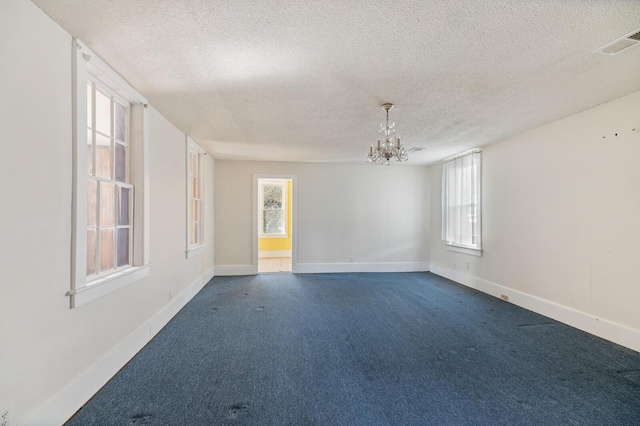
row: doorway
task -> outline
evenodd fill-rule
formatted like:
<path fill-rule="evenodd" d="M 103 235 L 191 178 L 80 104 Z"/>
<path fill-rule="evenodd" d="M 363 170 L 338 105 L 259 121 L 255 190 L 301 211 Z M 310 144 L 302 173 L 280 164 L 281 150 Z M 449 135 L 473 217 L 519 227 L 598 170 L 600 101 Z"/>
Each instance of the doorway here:
<path fill-rule="evenodd" d="M 257 237 L 257 273 L 275 273 L 292 272 L 293 261 L 294 207 L 294 179 L 287 177 L 270 177 L 256 177 L 257 225 L 256 233 Z"/>

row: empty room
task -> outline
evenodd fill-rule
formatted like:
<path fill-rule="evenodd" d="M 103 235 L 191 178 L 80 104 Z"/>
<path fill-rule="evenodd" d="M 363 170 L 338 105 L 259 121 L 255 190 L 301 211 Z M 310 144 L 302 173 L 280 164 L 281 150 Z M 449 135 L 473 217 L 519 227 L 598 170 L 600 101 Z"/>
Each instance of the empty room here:
<path fill-rule="evenodd" d="M 0 268 L 0 426 L 126 425 L 640 425 L 640 125 L 640 2 L 634 0 L 297 1 L 117 0 L 1 0 L 0 5 L 0 57 L 3 202 Z"/>

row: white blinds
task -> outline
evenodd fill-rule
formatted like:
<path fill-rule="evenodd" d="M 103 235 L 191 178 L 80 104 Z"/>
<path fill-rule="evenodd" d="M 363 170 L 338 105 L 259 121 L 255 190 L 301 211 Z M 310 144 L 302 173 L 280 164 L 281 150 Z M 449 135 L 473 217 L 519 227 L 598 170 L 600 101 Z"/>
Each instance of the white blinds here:
<path fill-rule="evenodd" d="M 442 239 L 449 244 L 481 249 L 481 219 L 480 215 L 481 187 L 481 153 L 478 150 L 443 163 L 442 182 Z"/>

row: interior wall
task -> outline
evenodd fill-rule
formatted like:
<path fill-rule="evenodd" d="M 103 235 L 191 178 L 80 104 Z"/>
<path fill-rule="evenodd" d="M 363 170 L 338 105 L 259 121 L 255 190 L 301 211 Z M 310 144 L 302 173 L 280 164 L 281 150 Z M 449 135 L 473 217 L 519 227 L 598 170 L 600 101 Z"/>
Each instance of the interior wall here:
<path fill-rule="evenodd" d="M 640 186 L 640 91 L 484 148 L 483 153 L 482 195 L 483 255 L 478 257 L 448 251 L 440 238 L 441 220 L 441 164 L 431 167 L 431 258 L 432 270 L 438 267 L 468 275 L 587 314 L 601 324 L 603 320 L 639 331 L 640 327 L 638 308 L 640 293 L 637 262 L 640 257 Z M 626 344 L 640 348 L 640 333 Z M 602 332 L 603 337 L 616 338 L 609 332 Z M 468 271 L 464 262 L 470 262 Z"/>
<path fill-rule="evenodd" d="M 429 177 L 427 167 L 391 165 L 387 166 L 326 164 L 322 163 L 300 163 L 216 161 L 215 180 L 216 204 L 216 274 L 221 274 L 225 266 L 245 266 L 253 264 L 253 174 L 297 175 L 297 204 L 293 206 L 297 213 L 297 263 L 324 265 L 331 271 L 331 265 L 352 263 L 362 265 L 387 263 L 410 264 L 427 264 L 429 260 Z"/>
<path fill-rule="evenodd" d="M 292 220 L 292 181 L 287 179 L 286 207 L 287 209 L 287 238 L 274 238 L 260 237 L 258 241 L 258 247 L 259 251 L 292 251 L 292 234 L 291 230 Z"/>
<path fill-rule="evenodd" d="M 25 0 L 3 0 L 0 4 L 0 78 L 3 100 L 0 104 L 0 129 L 4 141 L 0 164 L 0 173 L 5 183 L 0 217 L 5 226 L 0 243 L 1 280 L 0 317 L 0 409 L 9 406 L 12 424 L 18 424 L 52 398 L 74 383 L 142 325 L 170 304 L 170 293 L 175 298 L 193 282 L 211 272 L 213 263 L 213 225 L 206 228 L 206 249 L 203 255 L 185 260 L 186 233 L 185 136 L 151 107 L 149 117 L 150 167 L 150 245 L 152 266 L 148 277 L 76 309 L 69 309 L 69 299 L 65 294 L 70 288 L 71 278 L 72 134 L 71 37 L 32 3 Z M 213 160 L 207 156 L 205 163 L 206 218 L 213 224 Z M 64 421 L 49 419 L 52 425 Z"/>

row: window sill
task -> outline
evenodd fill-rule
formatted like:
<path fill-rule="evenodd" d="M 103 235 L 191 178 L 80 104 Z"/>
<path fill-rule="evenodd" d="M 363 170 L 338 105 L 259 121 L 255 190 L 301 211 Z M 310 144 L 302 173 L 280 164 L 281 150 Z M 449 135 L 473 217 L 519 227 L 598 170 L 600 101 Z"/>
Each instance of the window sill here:
<path fill-rule="evenodd" d="M 77 308 L 132 283 L 133 283 L 149 275 L 150 264 L 142 266 L 133 267 L 98 280 L 94 281 L 79 289 L 66 292 L 71 299 L 71 308 Z"/>
<path fill-rule="evenodd" d="M 482 249 L 475 248 L 466 246 L 457 245 L 446 243 L 445 242 L 447 250 L 465 254 L 481 257 L 482 255 Z"/>
<path fill-rule="evenodd" d="M 288 234 L 261 234 L 260 233 L 259 238 L 288 238 Z"/>
<path fill-rule="evenodd" d="M 186 251 L 186 258 L 189 259 L 203 253 L 205 249 L 205 245 L 201 245 L 196 247 L 190 248 Z"/>

